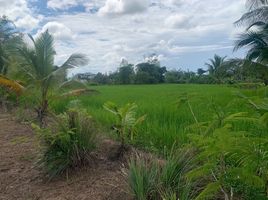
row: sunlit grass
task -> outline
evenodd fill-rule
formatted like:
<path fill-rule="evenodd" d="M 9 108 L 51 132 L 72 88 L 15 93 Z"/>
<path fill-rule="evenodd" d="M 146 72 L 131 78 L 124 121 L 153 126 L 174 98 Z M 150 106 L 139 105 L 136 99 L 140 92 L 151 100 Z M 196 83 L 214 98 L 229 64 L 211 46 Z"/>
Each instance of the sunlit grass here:
<path fill-rule="evenodd" d="M 138 106 L 138 114 L 141 115 L 146 114 L 147 116 L 145 122 L 139 127 L 138 134 L 135 144 L 143 147 L 158 150 L 162 150 L 166 147 L 169 148 L 176 142 L 178 145 L 183 144 L 187 141 L 185 130 L 184 128 L 195 122 L 187 106 L 177 107 L 176 102 L 182 93 L 194 94 L 194 97 L 190 101 L 196 116 L 199 121 L 206 121 L 211 120 L 214 114 L 209 105 L 211 101 L 222 107 L 225 112 L 230 113 L 240 112 L 243 111 L 252 112 L 251 108 L 244 102 L 235 95 L 239 90 L 235 88 L 219 85 L 145 85 L 111 86 L 92 86 L 92 89 L 98 90 L 100 94 L 89 96 L 83 96 L 78 98 L 81 100 L 82 107 L 86 109 L 102 126 L 108 130 L 114 122 L 114 116 L 103 109 L 103 104 L 108 101 L 111 101 L 119 105 L 123 105 L 127 103 L 136 103 Z M 264 89 L 259 91 L 245 91 L 246 94 L 251 96 L 262 95 L 265 93 Z M 59 104 L 61 112 L 63 109 L 61 105 L 67 105 L 64 101 Z"/>

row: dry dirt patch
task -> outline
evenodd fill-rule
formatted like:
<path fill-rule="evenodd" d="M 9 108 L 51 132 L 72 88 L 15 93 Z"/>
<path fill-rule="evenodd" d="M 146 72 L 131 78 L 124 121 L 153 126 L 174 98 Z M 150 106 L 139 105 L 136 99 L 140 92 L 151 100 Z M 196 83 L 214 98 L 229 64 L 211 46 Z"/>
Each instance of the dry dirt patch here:
<path fill-rule="evenodd" d="M 122 174 L 122 168 L 123 164 L 120 162 L 114 162 L 109 160 L 107 155 L 110 147 L 113 143 L 105 140 L 100 150 L 96 154 L 97 156 L 92 165 L 70 174 L 68 180 L 64 177 L 48 182 L 45 180 L 43 175 L 34 165 L 38 154 L 38 150 L 33 131 L 29 126 L 20 124 L 14 120 L 11 114 L 2 113 L 0 109 L 0 200 L 30 200 L 34 199 L 51 200 L 60 200 L 64 199 L 77 200 L 127 200 L 131 198 L 127 191 L 127 186 L 125 178 Z"/>

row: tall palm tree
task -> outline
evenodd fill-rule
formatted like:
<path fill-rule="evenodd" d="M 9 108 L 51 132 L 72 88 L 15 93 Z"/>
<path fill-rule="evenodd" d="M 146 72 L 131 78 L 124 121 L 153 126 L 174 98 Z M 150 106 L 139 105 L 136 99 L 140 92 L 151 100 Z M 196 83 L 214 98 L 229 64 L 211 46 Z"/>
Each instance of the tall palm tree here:
<path fill-rule="evenodd" d="M 267 63 L 268 61 L 268 24 L 263 24 L 262 26 L 258 24 L 258 28 L 253 30 L 249 29 L 250 30 L 246 30 L 246 32 L 239 35 L 237 41 L 236 39 L 235 44 L 234 51 L 238 50 L 238 49 L 246 47 L 248 50 L 246 58 L 247 59 L 262 63 Z"/>
<path fill-rule="evenodd" d="M 1 17 L 0 18 L 0 74 L 5 75 L 7 74 L 7 66 L 8 64 L 9 56 L 6 50 L 8 45 L 18 36 L 18 32 L 16 31 L 16 27 L 12 21 L 10 20 L 5 16 Z"/>
<path fill-rule="evenodd" d="M 232 62 L 236 62 L 240 67 L 245 68 L 254 68 L 257 73 L 261 75 L 261 77 L 267 85 L 268 81 L 268 24 L 268 0 L 247 0 L 249 11 L 246 13 L 235 23 L 241 25 L 246 25 L 247 27 L 244 33 L 240 34 L 235 42 L 234 52 L 241 48 L 247 48 L 247 54 L 245 59 L 233 59 Z"/>
<path fill-rule="evenodd" d="M 72 54 L 60 67 L 56 67 L 54 61 L 55 54 L 54 41 L 53 36 L 47 31 L 43 32 L 35 40 L 30 34 L 29 37 L 33 44 L 31 45 L 27 43 L 23 42 L 15 47 L 15 51 L 19 59 L 22 72 L 26 75 L 31 82 L 33 84 L 39 88 L 39 105 L 36 109 L 40 123 L 42 126 L 44 117 L 47 112 L 48 106 L 48 94 L 49 90 L 53 88 L 53 86 L 61 84 L 66 80 L 67 69 L 73 68 L 73 67 L 86 65 L 89 62 L 85 55 L 81 54 Z"/>
<path fill-rule="evenodd" d="M 240 24 L 245 25 L 251 26 L 253 24 L 257 24 L 265 22 L 266 24 L 268 21 L 268 0 L 247 0 L 246 3 L 248 10 L 240 19 L 235 22 L 235 24 L 242 25 Z"/>
<path fill-rule="evenodd" d="M 208 67 L 208 71 L 210 75 L 216 77 L 214 78 L 220 79 L 221 71 L 224 65 L 224 64 L 226 57 L 227 56 L 223 57 L 219 56 L 220 55 L 215 54 L 213 59 L 209 59 L 210 63 L 206 63 L 204 64 Z"/>

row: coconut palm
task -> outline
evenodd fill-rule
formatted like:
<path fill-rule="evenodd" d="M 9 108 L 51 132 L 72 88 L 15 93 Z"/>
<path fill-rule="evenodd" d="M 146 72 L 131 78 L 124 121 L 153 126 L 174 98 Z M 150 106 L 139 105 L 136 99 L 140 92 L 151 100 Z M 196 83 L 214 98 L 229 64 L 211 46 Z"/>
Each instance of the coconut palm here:
<path fill-rule="evenodd" d="M 234 52 L 241 48 L 247 48 L 247 54 L 245 59 L 235 59 L 231 62 L 237 63 L 240 67 L 244 68 L 253 69 L 259 74 L 261 79 L 263 79 L 266 84 L 268 83 L 268 23 L 268 0 L 247 0 L 249 11 L 242 16 L 235 24 L 246 24 L 247 26 L 245 33 L 240 34 L 235 42 Z"/>
<path fill-rule="evenodd" d="M 208 70 L 209 74 L 219 80 L 221 75 L 222 75 L 221 73 L 224 66 L 225 61 L 226 57 L 227 56 L 223 57 L 219 56 L 220 55 L 215 54 L 213 59 L 209 59 L 210 63 L 205 63 L 205 64 L 208 68 Z"/>
<path fill-rule="evenodd" d="M 237 40 L 235 42 L 235 46 L 234 51 L 238 50 L 238 49 L 246 47 L 248 50 L 246 58 L 250 60 L 256 61 L 262 63 L 267 63 L 268 59 L 268 24 L 261 25 L 263 26 L 258 25 L 258 29 L 252 30 L 250 29 L 246 31 L 246 32 L 239 35 Z"/>
<path fill-rule="evenodd" d="M 9 20 L 6 16 L 2 16 L 4 17 L 0 17 L 0 74 L 5 75 L 7 74 L 7 67 L 9 58 L 8 54 L 6 50 L 9 43 L 13 42 L 14 38 L 15 38 L 19 35 L 18 34 L 16 30 L 16 27 L 13 22 Z"/>
<path fill-rule="evenodd" d="M 268 21 L 268 0 L 247 0 L 247 4 L 248 12 L 245 13 L 240 19 L 235 22 L 235 24 L 241 25 L 246 25 L 250 26 L 253 24 L 257 24 L 265 22 L 266 24 Z"/>
<path fill-rule="evenodd" d="M 20 68 L 23 73 L 27 76 L 28 80 L 38 88 L 39 92 L 39 105 L 36 109 L 40 123 L 42 126 L 44 117 L 47 112 L 48 106 L 48 93 L 50 89 L 63 83 L 66 79 L 67 69 L 73 68 L 73 67 L 86 65 L 89 62 L 85 55 L 81 54 L 72 54 L 60 67 L 56 67 L 54 61 L 55 54 L 54 41 L 53 36 L 47 31 L 41 33 L 35 40 L 30 34 L 29 37 L 32 41 L 32 45 L 24 42 L 16 46 L 15 51 L 17 56 L 20 61 Z"/>

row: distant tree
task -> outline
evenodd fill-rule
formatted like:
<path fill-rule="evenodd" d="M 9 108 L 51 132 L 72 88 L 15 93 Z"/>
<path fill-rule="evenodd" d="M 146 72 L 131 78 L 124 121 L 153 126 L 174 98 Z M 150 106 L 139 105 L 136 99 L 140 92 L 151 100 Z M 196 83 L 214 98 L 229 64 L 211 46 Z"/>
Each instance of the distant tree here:
<path fill-rule="evenodd" d="M 215 54 L 213 59 L 209 59 L 210 63 L 205 63 L 205 64 L 208 68 L 209 75 L 215 78 L 220 82 L 221 81 L 225 74 L 225 68 L 224 64 L 225 62 L 226 56 L 224 57 L 218 56 L 220 55 Z"/>
<path fill-rule="evenodd" d="M 119 83 L 122 84 L 129 84 L 133 83 L 134 79 L 133 81 L 135 74 L 133 64 L 129 64 L 124 58 L 121 62 L 120 67 L 118 71 L 118 75 Z"/>
<path fill-rule="evenodd" d="M 108 75 L 100 73 L 98 73 L 94 76 L 93 81 L 96 82 L 98 84 L 110 84 L 111 82 L 111 81 Z"/>
<path fill-rule="evenodd" d="M 181 75 L 181 72 L 180 71 L 172 70 L 173 71 L 169 71 L 165 73 L 165 82 L 170 83 L 179 83 Z"/>
<path fill-rule="evenodd" d="M 145 62 L 140 63 L 136 65 L 136 83 L 152 84 L 157 83 L 164 83 L 165 79 L 165 78 L 164 74 L 167 72 L 166 67 L 162 67 L 161 68 L 160 63 L 156 56 L 152 56 L 150 57 L 145 59 Z"/>
<path fill-rule="evenodd" d="M 198 68 L 197 70 L 197 74 L 200 76 L 207 72 L 207 71 L 201 68 Z"/>
<path fill-rule="evenodd" d="M 116 71 L 109 74 L 109 79 L 111 84 L 120 84 L 119 75 L 118 71 Z"/>

